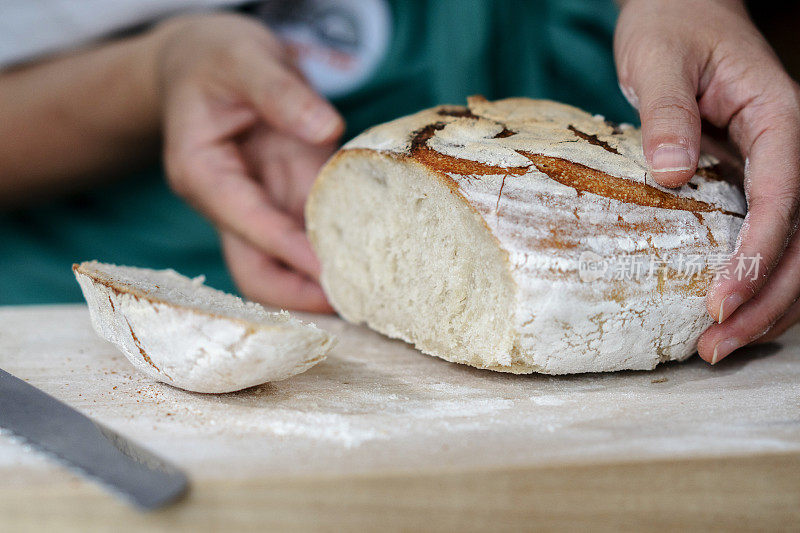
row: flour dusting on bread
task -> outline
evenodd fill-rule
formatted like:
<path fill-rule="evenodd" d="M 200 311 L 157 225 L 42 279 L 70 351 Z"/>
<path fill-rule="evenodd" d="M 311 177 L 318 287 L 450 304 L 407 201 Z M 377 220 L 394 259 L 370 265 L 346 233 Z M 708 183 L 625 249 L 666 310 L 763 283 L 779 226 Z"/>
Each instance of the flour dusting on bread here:
<path fill-rule="evenodd" d="M 712 258 L 726 256 L 733 248 L 746 208 L 742 193 L 719 173 L 714 158 L 704 155 L 697 173 L 687 185 L 677 189 L 662 188 L 648 174 L 638 130 L 557 102 L 516 98 L 492 102 L 473 96 L 466 106 L 440 106 L 369 129 L 345 145 L 325 166 L 308 202 L 306 214 L 309 236 L 323 264 L 322 283 L 332 304 L 343 317 L 415 344 L 422 351 L 453 361 L 508 372 L 570 373 L 654 368 L 659 362 L 684 359 L 694 352 L 699 334 L 712 323 L 703 302 L 712 277 Z M 636 256 L 657 274 L 620 280 L 610 275 L 587 281 L 581 278 L 581 260 L 587 256 L 613 262 Z M 702 262 L 695 276 L 686 276 L 674 262 L 675 257 L 699 258 Z"/>
<path fill-rule="evenodd" d="M 229 392 L 271 381 L 278 381 L 303 372 L 323 360 L 335 342 L 332 336 L 311 324 L 300 322 L 285 312 L 269 312 L 260 305 L 204 285 L 204 277 L 188 278 L 172 270 L 155 270 L 107 264 L 92 261 L 73 265 L 73 270 L 88 304 L 93 326 L 99 335 L 116 345 L 139 370 L 155 379 L 183 389 L 199 392 Z"/>

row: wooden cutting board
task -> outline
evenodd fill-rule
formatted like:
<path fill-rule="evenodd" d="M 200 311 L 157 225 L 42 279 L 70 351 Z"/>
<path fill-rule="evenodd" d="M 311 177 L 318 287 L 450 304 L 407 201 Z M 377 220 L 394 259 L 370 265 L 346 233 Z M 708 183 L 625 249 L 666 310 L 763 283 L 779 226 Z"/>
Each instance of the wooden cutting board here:
<path fill-rule="evenodd" d="M 477 370 L 423 355 L 409 346 L 329 316 L 299 315 L 338 335 L 339 343 L 325 362 L 290 380 L 223 395 L 194 394 L 156 383 L 135 372 L 124 356 L 93 333 L 85 306 L 0 307 L 0 366 L 183 467 L 192 479 L 192 491 L 183 502 L 157 513 L 141 514 L 6 435 L 0 437 L 0 531 L 36 530 L 53 525 L 66 530 L 202 530 L 300 527 L 323 530 L 362 527 L 386 529 L 506 529 L 561 526 L 600 529 L 638 528 L 673 529 L 685 527 L 791 529 L 800 525 L 800 330 L 789 331 L 781 343 L 746 349 L 713 367 L 696 358 L 685 363 L 667 364 L 654 371 L 557 377 L 540 375 L 516 376 Z"/>

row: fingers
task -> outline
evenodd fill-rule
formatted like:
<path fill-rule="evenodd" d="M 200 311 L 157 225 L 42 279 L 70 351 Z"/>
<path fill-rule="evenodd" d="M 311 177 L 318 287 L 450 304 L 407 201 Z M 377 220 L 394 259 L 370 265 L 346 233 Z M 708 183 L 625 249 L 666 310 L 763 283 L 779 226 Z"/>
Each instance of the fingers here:
<path fill-rule="evenodd" d="M 305 80 L 278 58 L 266 53 L 257 42 L 245 41 L 238 43 L 233 53 L 232 73 L 236 83 L 244 91 L 247 98 L 259 112 L 263 120 L 279 130 L 291 133 L 308 142 L 319 144 L 329 142 L 339 137 L 344 129 L 344 121 L 332 105 L 310 87 Z"/>
<path fill-rule="evenodd" d="M 702 357 L 712 362 L 721 359 L 733 350 L 764 335 L 769 328 L 779 329 L 796 318 L 795 302 L 800 292 L 800 267 L 796 243 L 787 251 L 797 226 L 800 201 L 800 91 L 787 75 L 769 46 L 751 22 L 738 1 L 715 6 L 674 2 L 628 2 L 622 11 L 615 38 L 615 50 L 622 90 L 640 111 L 645 156 L 656 180 L 663 185 L 682 185 L 693 175 L 697 161 L 701 115 L 717 127 L 726 128 L 745 160 L 745 193 L 749 207 L 726 276 L 716 280 L 706 300 L 709 313 L 721 324 L 710 327 L 700 340 L 698 349 Z M 694 32 L 685 15 L 687 8 L 705 10 L 706 32 Z"/>
<path fill-rule="evenodd" d="M 298 273 L 281 266 L 274 259 L 254 248 L 240 238 L 230 233 L 223 233 L 221 237 L 226 261 L 233 277 L 243 295 L 251 300 L 278 307 L 321 313 L 333 312 L 320 286 L 315 282 Z"/>
<path fill-rule="evenodd" d="M 305 201 L 320 169 L 325 162 L 335 151 L 335 146 L 330 144 L 322 145 L 311 145 L 298 139 L 267 128 L 258 127 L 253 129 L 241 146 L 243 156 L 249 167 L 252 175 L 257 176 L 265 186 L 272 204 L 287 213 L 302 224 Z"/>
<path fill-rule="evenodd" d="M 772 275 L 768 284 L 753 298 L 740 308 L 721 324 L 713 325 L 701 337 L 698 343 L 698 352 L 703 359 L 713 364 L 724 358 L 733 351 L 760 338 L 779 322 L 789 309 L 795 304 L 800 293 L 800 239 L 795 237 Z"/>
<path fill-rule="evenodd" d="M 696 98 L 698 91 L 701 59 L 695 56 L 683 42 L 643 43 L 640 37 L 624 39 L 618 44 L 617 59 L 621 87 L 628 100 L 638 109 L 642 125 L 642 139 L 644 154 L 650 168 L 650 175 L 661 185 L 671 187 L 684 185 L 695 173 L 699 157 L 701 120 Z"/>
<path fill-rule="evenodd" d="M 197 16 L 175 17 L 176 21 L 159 26 L 162 37 L 157 58 L 157 70 L 162 91 L 167 100 L 177 100 L 170 97 L 179 89 L 190 87 L 201 90 L 217 109 L 245 107 L 257 110 L 261 119 L 273 127 L 312 143 L 329 142 L 339 136 L 343 128 L 343 120 L 331 105 L 313 90 L 293 65 L 284 46 L 264 25 L 244 16 L 229 14 L 214 14 Z M 165 108 L 171 107 L 168 101 Z"/>
<path fill-rule="evenodd" d="M 296 141 L 327 146 L 341 134 L 344 125 L 340 116 L 330 104 L 313 90 L 292 65 L 280 41 L 262 25 L 248 18 L 234 15 L 212 15 L 187 18 L 161 27 L 159 51 L 156 55 L 156 69 L 161 90 L 164 128 L 164 158 L 168 178 L 173 189 L 202 212 L 227 236 L 225 242 L 245 260 L 232 262 L 240 271 L 237 279 L 261 299 L 278 304 L 297 302 L 304 307 L 328 310 L 318 285 L 305 277 L 319 277 L 320 266 L 303 231 L 301 219 L 291 215 L 292 202 L 303 203 L 286 185 L 291 176 L 282 170 L 276 174 L 272 190 L 281 192 L 285 205 L 276 205 L 268 187 L 253 178 L 242 151 L 244 140 L 256 128 L 268 129 L 285 137 L 294 136 Z M 268 293 L 259 285 L 251 285 L 250 276 L 270 279 Z"/>
<path fill-rule="evenodd" d="M 232 99 L 229 85 L 224 94 L 208 95 L 214 86 L 219 93 L 219 87 L 200 83 L 183 83 L 171 90 L 165 102 L 165 150 L 164 159 L 172 188 L 222 229 L 234 233 L 255 247 L 314 279 L 319 275 L 319 264 L 306 238 L 300 221 L 278 208 L 268 195 L 268 189 L 253 180 L 243 159 L 239 144 L 242 133 L 255 127 L 252 107 L 239 99 Z M 275 112 L 264 117 L 276 124 L 289 119 L 293 113 L 304 112 L 302 103 L 279 105 L 262 97 L 266 90 L 275 90 L 266 81 L 283 76 L 288 80 L 284 85 L 287 94 L 316 101 L 325 107 L 329 105 L 284 68 L 276 66 L 280 60 L 273 54 L 262 53 L 257 61 L 251 58 L 252 50 L 247 48 L 248 54 L 238 50 L 240 56 L 249 58 L 235 62 L 234 73 L 250 60 L 258 73 L 234 83 L 246 87 L 245 79 L 261 80 L 261 85 L 255 81 L 248 91 L 263 104 L 257 113 L 267 114 L 272 104 Z M 289 177 L 281 174 L 275 179 L 287 181 Z M 254 87 L 264 86 L 259 97 Z"/>
<path fill-rule="evenodd" d="M 217 226 L 236 235 L 269 255 L 273 256 L 291 267 L 316 279 L 319 275 L 320 265 L 299 222 L 272 206 L 262 186 L 248 177 L 237 148 L 232 142 L 207 146 L 193 152 L 169 157 L 171 181 L 175 190 L 201 211 Z"/>
<path fill-rule="evenodd" d="M 695 87 L 683 75 L 673 71 L 673 88 L 658 88 L 662 81 L 671 77 L 670 71 L 664 70 L 661 74 L 663 78 L 653 76 L 642 82 L 639 91 L 643 149 L 650 168 L 651 176 L 660 184 L 667 187 L 677 187 L 685 184 L 694 176 L 699 159 L 700 127 L 701 122 L 694 94 Z"/>
<path fill-rule="evenodd" d="M 796 301 L 787 311 L 769 330 L 766 334 L 757 340 L 759 343 L 764 342 L 771 342 L 777 339 L 790 328 L 799 322 L 800 322 L 800 302 Z"/>
<path fill-rule="evenodd" d="M 745 190 L 748 200 L 748 213 L 743 225 L 735 252 L 728 268 L 729 273 L 734 272 L 736 265 L 748 262 L 758 262 L 759 274 L 755 279 L 733 275 L 718 280 L 712 288 L 707 299 L 707 306 L 711 315 L 721 322 L 731 316 L 737 308 L 752 298 L 764 286 L 781 257 L 797 227 L 800 201 L 800 106 L 796 93 L 790 90 L 751 100 L 731 121 L 730 129 L 733 138 L 746 158 L 745 173 Z"/>

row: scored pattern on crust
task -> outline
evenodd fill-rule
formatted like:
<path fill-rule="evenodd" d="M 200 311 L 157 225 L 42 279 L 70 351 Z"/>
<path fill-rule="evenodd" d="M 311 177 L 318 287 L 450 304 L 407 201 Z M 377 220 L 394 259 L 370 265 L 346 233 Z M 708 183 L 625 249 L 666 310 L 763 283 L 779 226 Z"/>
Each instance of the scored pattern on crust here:
<path fill-rule="evenodd" d="M 650 207 L 698 212 L 709 212 L 716 211 L 743 219 L 744 214 L 691 198 L 678 196 L 671 192 L 659 189 L 651 185 L 613 176 L 577 162 L 523 150 L 516 149 L 515 152 L 528 158 L 535 168 L 552 179 L 576 190 L 578 194 L 589 193 L 627 203 Z M 492 165 L 442 153 L 428 146 L 428 141 L 439 131 L 443 130 L 448 123 L 440 121 L 427 125 L 411 134 L 410 155 L 419 162 L 438 172 L 466 176 L 501 175 L 524 175 L 530 171 L 530 166 L 508 166 Z M 477 115 L 467 108 L 448 107 L 437 112 L 441 116 L 480 120 L 490 120 L 503 128 L 493 138 L 498 139 L 507 138 L 517 134 L 502 123 Z M 566 128 L 578 138 L 589 144 L 598 146 L 615 155 L 621 155 L 618 150 L 594 134 L 585 133 L 570 123 Z M 713 180 L 721 179 L 714 167 L 699 168 L 697 175 Z M 618 126 L 612 125 L 612 131 L 618 131 Z"/>
<path fill-rule="evenodd" d="M 443 154 L 429 147 L 428 142 L 437 132 L 445 127 L 446 123 L 442 122 L 437 122 L 424 127 L 414 134 L 411 143 L 411 156 L 427 166 L 440 172 L 453 173 L 463 175 L 485 175 L 510 174 L 523 175 L 529 171 L 529 167 L 506 167 L 487 164 Z M 503 129 L 511 134 L 510 130 Z"/>
<path fill-rule="evenodd" d="M 520 151 L 518 152 L 528 157 L 539 171 L 562 184 L 572 187 L 580 194 L 587 192 L 627 203 L 650 207 L 697 212 L 708 212 L 717 211 L 732 216 L 743 218 L 743 214 L 723 209 L 709 203 L 668 193 L 646 184 L 631 181 L 609 175 L 582 164 L 557 158 Z"/>
<path fill-rule="evenodd" d="M 639 131 L 629 125 L 620 125 L 560 103 L 520 98 L 489 102 L 481 97 L 471 97 L 468 107 L 448 105 L 426 110 L 371 129 L 349 142 L 342 151 L 368 149 L 401 158 L 411 158 L 438 174 L 478 212 L 508 252 L 517 251 L 527 257 L 540 254 L 539 273 L 563 271 L 564 261 L 554 261 L 555 256 L 573 263 L 582 250 L 651 253 L 678 251 L 691 243 L 697 253 L 724 253 L 729 251 L 729 233 L 738 229 L 746 208 L 739 190 L 718 174 L 713 158 L 702 156 L 696 176 L 684 187 L 669 190 L 648 179 Z M 694 282 L 685 287 L 697 293 Z"/>

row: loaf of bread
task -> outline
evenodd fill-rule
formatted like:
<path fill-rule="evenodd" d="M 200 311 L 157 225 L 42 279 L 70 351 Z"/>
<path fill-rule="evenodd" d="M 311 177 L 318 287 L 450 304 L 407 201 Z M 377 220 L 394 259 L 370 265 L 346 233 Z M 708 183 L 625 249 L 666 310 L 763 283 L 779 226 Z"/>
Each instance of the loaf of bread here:
<path fill-rule="evenodd" d="M 201 278 L 190 279 L 171 270 L 155 270 L 106 264 L 92 261 L 73 265 L 73 270 L 88 304 L 93 326 L 98 335 L 115 344 L 137 369 L 156 380 L 191 391 L 209 393 L 229 392 L 272 381 L 278 381 L 303 372 L 323 360 L 335 341 L 332 336 L 311 324 L 306 324 L 289 316 L 287 312 L 269 312 L 261 306 L 204 285 Z"/>
<path fill-rule="evenodd" d="M 514 98 L 492 102 L 473 96 L 466 106 L 439 106 L 372 128 L 347 143 L 323 168 L 306 205 L 307 233 L 322 263 L 322 285 L 335 309 L 344 318 L 414 344 L 421 351 L 451 361 L 503 372 L 556 374 L 653 368 L 660 362 L 684 359 L 695 352 L 698 336 L 712 323 L 703 301 L 717 265 L 733 248 L 747 206 L 738 188 L 718 175 L 713 158 L 703 155 L 699 171 L 686 186 L 674 190 L 658 186 L 648 174 L 639 130 L 629 125 L 617 125 L 570 106 L 549 101 Z"/>

